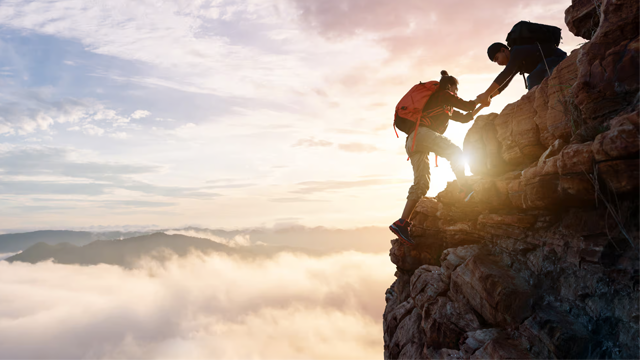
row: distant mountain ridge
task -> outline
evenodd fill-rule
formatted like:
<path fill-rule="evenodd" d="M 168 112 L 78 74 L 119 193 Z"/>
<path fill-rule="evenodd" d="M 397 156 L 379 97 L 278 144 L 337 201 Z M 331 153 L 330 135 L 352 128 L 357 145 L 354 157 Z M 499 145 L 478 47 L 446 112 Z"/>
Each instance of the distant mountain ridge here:
<path fill-rule="evenodd" d="M 9 262 L 19 261 L 30 263 L 35 263 L 52 259 L 55 263 L 86 265 L 108 264 L 129 267 L 133 267 L 141 259 L 145 257 L 160 261 L 170 259 L 175 255 L 184 257 L 194 250 L 203 254 L 216 253 L 245 257 L 271 256 L 282 251 L 299 252 L 315 255 L 315 252 L 304 249 L 281 246 L 258 245 L 234 248 L 208 239 L 187 236 L 178 234 L 170 235 L 159 232 L 151 234 L 119 240 L 98 240 L 82 246 L 69 243 L 48 244 L 40 242 L 17 254 L 6 259 Z"/>
<path fill-rule="evenodd" d="M 0 253 L 15 253 L 26 249 L 40 242 L 51 245 L 66 243 L 78 246 L 82 246 L 97 240 L 105 240 L 124 239 L 152 234 L 158 232 L 165 232 L 201 238 L 205 238 L 224 243 L 231 243 L 239 236 L 248 238 L 252 244 L 264 244 L 274 246 L 284 246 L 309 249 L 311 251 L 325 252 L 355 251 L 371 253 L 388 252 L 389 241 L 394 236 L 384 227 L 365 227 L 353 229 L 331 229 L 319 227 L 312 228 L 300 226 L 293 226 L 279 229 L 256 229 L 226 230 L 191 227 L 179 229 L 161 229 L 145 231 L 119 231 L 97 232 L 61 230 L 45 230 L 21 233 L 0 234 Z"/>
<path fill-rule="evenodd" d="M 32 232 L 20 233 L 0 234 L 0 253 L 10 253 L 22 251 L 37 243 L 42 242 L 52 245 L 62 243 L 67 243 L 81 246 L 97 240 L 105 240 L 127 238 L 148 234 L 151 232 L 129 232 L 111 231 L 98 233 L 83 231 L 57 230 L 41 230 Z"/>

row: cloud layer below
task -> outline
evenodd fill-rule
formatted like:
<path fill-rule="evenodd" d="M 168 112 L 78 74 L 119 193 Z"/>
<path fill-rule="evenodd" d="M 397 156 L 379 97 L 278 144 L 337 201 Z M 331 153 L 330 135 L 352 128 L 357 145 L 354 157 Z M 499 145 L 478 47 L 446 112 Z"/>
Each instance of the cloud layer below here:
<path fill-rule="evenodd" d="M 386 254 L 367 254 L 348 252 L 324 257 L 283 254 L 271 259 L 245 262 L 230 257 L 215 255 L 207 257 L 196 255 L 162 264 L 143 261 L 134 271 L 106 265 L 85 267 L 62 265 L 49 262 L 33 264 L 0 262 L 0 353 L 7 358 L 197 358 L 254 359 L 317 358 L 380 358 L 382 351 L 381 316 L 384 305 L 384 292 L 393 279 L 393 267 Z"/>

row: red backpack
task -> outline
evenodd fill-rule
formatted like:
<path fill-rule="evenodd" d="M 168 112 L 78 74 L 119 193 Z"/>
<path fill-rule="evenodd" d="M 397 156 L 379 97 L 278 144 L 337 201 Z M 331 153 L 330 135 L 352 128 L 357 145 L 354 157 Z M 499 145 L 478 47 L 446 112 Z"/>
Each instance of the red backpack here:
<path fill-rule="evenodd" d="M 394 131 L 396 132 L 396 136 L 399 137 L 396 130 L 396 121 L 399 117 L 415 123 L 415 129 L 412 131 L 416 131 L 421 123 L 428 125 L 432 124 L 427 117 L 444 110 L 440 108 L 436 109 L 423 118 L 423 110 L 427 102 L 433 93 L 439 88 L 439 81 L 431 81 L 424 83 L 420 82 L 420 83 L 412 87 L 402 98 L 399 102 L 396 107 L 394 119 Z M 411 149 L 413 151 L 415 143 L 415 135 L 414 137 Z M 401 131 L 406 132 L 405 130 L 401 129 Z"/>

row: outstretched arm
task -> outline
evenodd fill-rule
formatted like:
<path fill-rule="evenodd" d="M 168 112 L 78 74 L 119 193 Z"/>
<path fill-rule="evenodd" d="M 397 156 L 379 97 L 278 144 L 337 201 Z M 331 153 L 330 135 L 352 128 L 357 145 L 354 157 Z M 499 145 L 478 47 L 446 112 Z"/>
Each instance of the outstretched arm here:
<path fill-rule="evenodd" d="M 496 96 L 499 92 L 496 91 L 500 88 L 500 84 L 494 82 L 490 86 L 485 92 L 479 95 L 478 96 L 475 101 L 485 107 L 490 105 L 490 101 L 492 97 Z"/>
<path fill-rule="evenodd" d="M 467 123 L 473 120 L 475 117 L 479 112 L 481 110 L 486 106 L 483 105 L 479 105 L 475 110 L 468 112 L 464 114 L 455 110 L 453 112 L 451 118 L 451 120 L 457 121 L 463 123 Z"/>
<path fill-rule="evenodd" d="M 466 101 L 460 98 L 456 95 L 450 92 L 446 91 L 442 93 L 441 98 L 442 103 L 464 111 L 470 111 L 474 110 L 478 103 L 474 100 Z"/>
<path fill-rule="evenodd" d="M 490 106 L 491 98 L 502 92 L 510 83 L 514 76 L 518 73 L 518 69 L 526 56 L 530 56 L 530 53 L 536 49 L 530 46 L 519 46 L 511 49 L 509 62 L 504 69 L 496 78 L 486 91 L 478 96 L 475 100 L 485 106 Z"/>
<path fill-rule="evenodd" d="M 471 112 L 471 111 L 465 114 L 460 112 L 456 110 L 454 110 L 450 118 L 452 120 L 462 123 L 467 123 L 473 120 L 473 119 L 475 115 L 475 111 Z"/>

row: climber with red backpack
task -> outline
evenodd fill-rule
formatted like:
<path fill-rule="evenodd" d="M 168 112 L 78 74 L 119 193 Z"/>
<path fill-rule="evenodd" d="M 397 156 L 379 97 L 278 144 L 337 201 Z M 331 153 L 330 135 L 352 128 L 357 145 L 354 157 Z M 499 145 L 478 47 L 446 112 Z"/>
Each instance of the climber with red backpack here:
<path fill-rule="evenodd" d="M 513 26 L 506 39 L 507 44 L 497 43 L 490 45 L 487 51 L 490 60 L 505 68 L 495 79 L 488 89 L 477 97 L 476 101 L 484 106 L 489 106 L 491 98 L 502 92 L 510 83 L 517 73 L 530 75 L 525 78 L 525 86 L 529 91 L 541 83 L 546 77 L 550 76 L 556 66 L 567 57 L 566 53 L 558 47 L 561 40 L 561 29 L 553 26 L 522 21 Z"/>
<path fill-rule="evenodd" d="M 412 164 L 414 176 L 414 183 L 410 188 L 401 218 L 390 225 L 390 230 L 404 243 L 410 245 L 415 244 L 409 234 L 410 220 L 411 214 L 421 198 L 425 196 L 430 186 L 430 166 L 428 156 L 430 152 L 449 160 L 453 171 L 463 192 L 462 198 L 471 192 L 464 173 L 464 164 L 462 150 L 448 139 L 442 135 L 448 127 L 449 120 L 466 123 L 472 120 L 475 115 L 476 102 L 463 100 L 457 96 L 458 80 L 443 70 L 441 80 L 417 84 L 401 99 L 396 108 L 394 120 L 394 127 L 407 134 L 405 149 Z M 453 109 L 455 108 L 469 112 L 465 114 Z"/>

